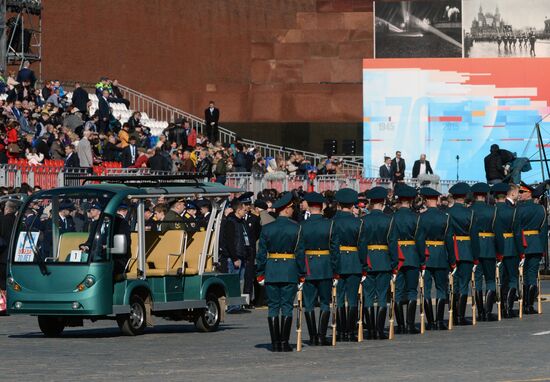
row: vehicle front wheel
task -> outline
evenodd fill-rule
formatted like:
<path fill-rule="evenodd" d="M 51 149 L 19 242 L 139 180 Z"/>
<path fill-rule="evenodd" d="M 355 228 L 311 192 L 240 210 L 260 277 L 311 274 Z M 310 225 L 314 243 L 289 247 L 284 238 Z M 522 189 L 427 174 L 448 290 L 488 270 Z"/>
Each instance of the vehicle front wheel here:
<path fill-rule="evenodd" d="M 133 295 L 130 299 L 130 314 L 121 315 L 117 317 L 117 322 L 120 329 L 123 334 L 129 336 L 134 336 L 143 334 L 145 330 L 146 326 L 146 310 L 144 302 L 142 298 L 137 295 Z"/>
<path fill-rule="evenodd" d="M 195 321 L 195 325 L 198 330 L 202 332 L 212 332 L 218 329 L 221 317 L 220 307 L 218 297 L 214 294 L 211 293 L 207 295 L 206 302 L 206 309 L 201 310 Z"/>
<path fill-rule="evenodd" d="M 59 317 L 38 316 L 38 324 L 43 334 L 47 337 L 59 337 L 62 333 L 65 327 L 65 320 Z"/>

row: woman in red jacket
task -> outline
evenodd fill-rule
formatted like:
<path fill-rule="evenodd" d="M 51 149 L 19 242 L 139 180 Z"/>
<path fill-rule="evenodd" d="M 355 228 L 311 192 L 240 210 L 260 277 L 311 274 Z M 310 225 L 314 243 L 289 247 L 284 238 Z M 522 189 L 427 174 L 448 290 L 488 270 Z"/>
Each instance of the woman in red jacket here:
<path fill-rule="evenodd" d="M 20 154 L 20 150 L 18 151 L 10 150 L 10 147 L 13 147 L 13 144 L 18 144 L 19 136 L 19 125 L 17 124 L 9 124 L 7 127 L 7 154 L 8 158 L 18 158 Z"/>

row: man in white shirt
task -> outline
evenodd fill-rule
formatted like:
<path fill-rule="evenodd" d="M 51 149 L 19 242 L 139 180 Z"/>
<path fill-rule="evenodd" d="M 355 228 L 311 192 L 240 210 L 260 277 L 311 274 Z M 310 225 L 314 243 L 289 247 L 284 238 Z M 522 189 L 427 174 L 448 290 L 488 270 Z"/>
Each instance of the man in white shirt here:
<path fill-rule="evenodd" d="M 433 171 L 429 161 L 426 160 L 426 156 L 425 154 L 421 154 L 419 160 L 415 161 L 414 165 L 413 166 L 412 176 L 413 178 L 417 178 L 421 175 L 433 174 Z"/>

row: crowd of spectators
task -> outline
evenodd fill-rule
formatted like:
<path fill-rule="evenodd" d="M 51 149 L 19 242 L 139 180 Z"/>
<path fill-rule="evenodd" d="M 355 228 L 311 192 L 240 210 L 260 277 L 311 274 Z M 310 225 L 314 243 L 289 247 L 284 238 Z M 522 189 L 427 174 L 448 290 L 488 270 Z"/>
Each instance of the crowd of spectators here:
<path fill-rule="evenodd" d="M 0 92 L 6 94 L 5 99 L 0 101 L 0 164 L 9 163 L 10 159 L 26 159 L 29 165 L 40 166 L 48 160 L 62 160 L 65 167 L 91 168 L 105 162 L 120 162 L 124 168 L 147 168 L 157 171 L 177 171 L 213 177 L 223 184 L 228 172 L 249 172 L 257 176 L 283 177 L 287 175 L 304 177 L 310 171 L 315 171 L 319 174 L 339 174 L 342 169 L 342 163 L 329 158 L 320 166 L 312 166 L 301 153 L 292 153 L 287 156 L 263 157 L 257 148 L 238 142 L 223 145 L 196 131 L 186 119 L 180 119 L 173 122 L 158 136 L 152 136 L 150 130 L 142 121 L 140 112 L 135 110 L 126 122 L 113 115 L 112 103 L 120 103 L 130 108 L 128 100 L 124 98 L 116 79 L 101 78 L 95 86 L 98 103 L 94 106 L 88 92 L 76 83 L 72 93 L 67 92 L 58 80 L 46 81 L 41 89 L 36 78 L 28 63 L 17 73 L 10 72 L 7 77 L 0 76 Z"/>

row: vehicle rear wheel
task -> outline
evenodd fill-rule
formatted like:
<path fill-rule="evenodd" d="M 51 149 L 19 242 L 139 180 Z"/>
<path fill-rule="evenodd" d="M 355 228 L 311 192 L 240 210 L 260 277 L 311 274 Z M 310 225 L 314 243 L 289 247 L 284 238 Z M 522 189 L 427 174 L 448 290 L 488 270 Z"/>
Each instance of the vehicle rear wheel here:
<path fill-rule="evenodd" d="M 59 317 L 42 316 L 38 316 L 38 324 L 43 334 L 47 337 L 59 337 L 63 331 L 65 327 L 65 320 Z"/>
<path fill-rule="evenodd" d="M 130 299 L 130 313 L 125 315 L 117 316 L 117 322 L 120 329 L 123 334 L 129 336 L 134 336 L 143 334 L 145 330 L 146 326 L 146 310 L 145 305 L 143 300 L 140 296 L 136 295 L 132 295 Z"/>
<path fill-rule="evenodd" d="M 202 332 L 212 332 L 218 329 L 221 317 L 221 313 L 218 298 L 215 294 L 209 293 L 206 299 L 206 303 L 207 307 L 201 311 L 195 321 L 195 325 L 198 330 Z"/>

